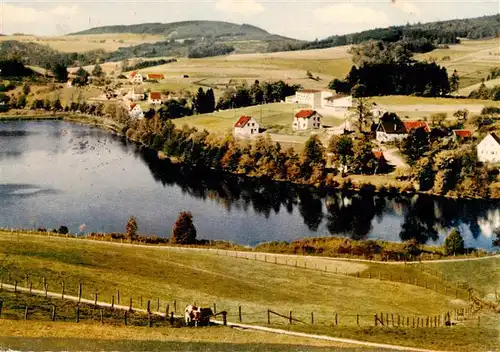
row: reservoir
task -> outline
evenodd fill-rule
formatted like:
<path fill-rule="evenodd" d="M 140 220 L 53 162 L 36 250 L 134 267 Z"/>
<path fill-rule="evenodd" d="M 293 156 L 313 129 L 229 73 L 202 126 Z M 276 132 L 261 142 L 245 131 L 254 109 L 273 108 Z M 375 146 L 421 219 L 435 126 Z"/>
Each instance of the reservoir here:
<path fill-rule="evenodd" d="M 400 242 L 414 237 L 421 243 L 440 244 L 452 227 L 459 227 L 465 239 L 466 246 L 492 250 L 493 230 L 500 227 L 500 202 L 477 200 L 455 200 L 419 195 L 411 196 L 344 193 L 339 191 L 321 192 L 304 187 L 295 187 L 282 183 L 240 177 L 203 170 L 195 170 L 159 160 L 156 153 L 97 128 L 60 121 L 0 121 L 0 228 L 57 228 L 62 225 L 68 226 L 72 233 L 107 232 L 123 232 L 130 216 L 136 216 L 140 234 L 169 237 L 174 223 L 180 211 L 191 211 L 200 239 L 217 239 L 247 245 L 271 241 L 289 241 L 303 237 L 342 236 L 354 239 L 380 239 Z"/>

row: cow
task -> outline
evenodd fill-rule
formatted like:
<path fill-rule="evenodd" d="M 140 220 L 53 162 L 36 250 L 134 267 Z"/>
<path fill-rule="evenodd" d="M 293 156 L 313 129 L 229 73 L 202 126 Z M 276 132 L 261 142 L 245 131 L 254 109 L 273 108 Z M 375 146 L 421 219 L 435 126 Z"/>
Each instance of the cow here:
<path fill-rule="evenodd" d="M 202 325 L 208 325 L 209 321 L 209 317 L 214 314 L 210 308 L 201 308 L 194 305 L 188 305 L 185 310 L 185 322 L 188 327 L 193 321 L 195 326 Z"/>

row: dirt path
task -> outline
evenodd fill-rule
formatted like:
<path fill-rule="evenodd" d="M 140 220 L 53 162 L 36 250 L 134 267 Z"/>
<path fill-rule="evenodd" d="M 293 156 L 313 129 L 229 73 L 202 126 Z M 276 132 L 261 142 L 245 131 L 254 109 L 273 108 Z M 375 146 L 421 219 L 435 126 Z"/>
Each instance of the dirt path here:
<path fill-rule="evenodd" d="M 323 340 L 333 342 L 337 342 L 381 349 L 385 349 L 403 351 L 428 352 L 433 352 L 433 350 L 422 349 L 403 346 L 377 343 L 342 338 L 338 338 L 324 335 L 320 335 L 296 332 L 279 329 L 270 328 L 261 326 L 227 322 L 227 326 L 235 328 L 245 329 L 299 337 Z M 111 308 L 113 306 L 110 303 L 85 299 L 70 295 L 64 295 L 64 299 L 60 293 L 52 292 L 32 289 L 31 293 L 40 296 L 45 296 L 56 299 L 62 299 L 76 302 L 80 302 L 107 308 Z M 30 293 L 30 288 L 28 288 L 6 284 L 1 284 L 0 289 Z M 119 310 L 128 311 L 130 307 L 122 305 L 115 305 L 113 307 Z M 166 313 L 151 311 L 151 314 L 159 316 L 166 317 Z M 133 308 L 134 311 L 148 314 L 147 310 Z M 223 325 L 222 321 L 212 319 L 211 322 L 219 325 Z M 175 317 L 183 317 L 179 315 Z"/>

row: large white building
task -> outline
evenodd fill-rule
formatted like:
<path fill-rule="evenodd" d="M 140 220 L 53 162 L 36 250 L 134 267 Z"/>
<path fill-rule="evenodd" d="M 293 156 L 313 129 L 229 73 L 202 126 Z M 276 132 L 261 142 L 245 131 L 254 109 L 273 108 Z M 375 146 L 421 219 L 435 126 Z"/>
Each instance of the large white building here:
<path fill-rule="evenodd" d="M 485 163 L 496 163 L 500 162 L 500 140 L 498 136 L 494 133 L 490 133 L 477 145 L 478 161 Z"/>
<path fill-rule="evenodd" d="M 249 137 L 253 135 L 255 135 L 259 133 L 259 125 L 255 119 L 249 116 L 241 116 L 237 122 L 235 124 L 233 130 L 233 134 L 236 136 L 245 137 Z"/>
<path fill-rule="evenodd" d="M 298 130 L 319 129 L 321 126 L 321 115 L 314 110 L 309 109 L 305 109 L 296 113 L 293 122 L 293 130 Z"/>
<path fill-rule="evenodd" d="M 348 111 L 348 109 L 352 107 L 353 103 L 352 100 L 352 96 L 347 96 L 340 94 L 330 95 L 323 98 L 323 109 L 327 109 L 336 115 L 345 115 Z"/>
<path fill-rule="evenodd" d="M 308 105 L 312 108 L 320 108 L 322 105 L 322 91 L 320 90 L 308 89 L 305 89 L 297 91 L 295 96 L 298 104 Z"/>

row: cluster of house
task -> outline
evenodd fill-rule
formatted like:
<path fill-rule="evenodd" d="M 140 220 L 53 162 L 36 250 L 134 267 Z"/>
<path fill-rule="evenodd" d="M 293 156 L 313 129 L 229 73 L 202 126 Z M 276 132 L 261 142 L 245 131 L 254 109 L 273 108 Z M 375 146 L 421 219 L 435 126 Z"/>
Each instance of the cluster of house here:
<path fill-rule="evenodd" d="M 133 72 L 132 71 L 129 77 L 131 83 L 136 84 L 140 84 L 144 82 L 146 80 L 148 80 L 153 81 L 151 80 L 159 81 L 165 79 L 165 77 L 163 74 L 155 73 L 146 74 L 144 75 L 138 72 Z"/>
<path fill-rule="evenodd" d="M 314 110 L 310 109 L 302 109 L 295 114 L 293 119 L 292 126 L 293 130 L 297 131 L 301 130 L 305 130 L 318 129 L 321 127 L 321 120 L 322 116 Z M 238 120 L 233 127 L 233 134 L 236 136 L 245 137 L 249 137 L 259 133 L 259 123 L 253 118 L 249 116 L 241 116 Z"/>
<path fill-rule="evenodd" d="M 313 109 L 320 110 L 326 114 L 336 116 L 344 116 L 353 105 L 353 101 L 352 96 L 348 96 L 340 94 L 336 94 L 335 91 L 329 90 L 302 89 L 296 92 L 296 94 L 285 98 L 285 102 L 302 104 L 303 105 L 307 105 Z"/>

